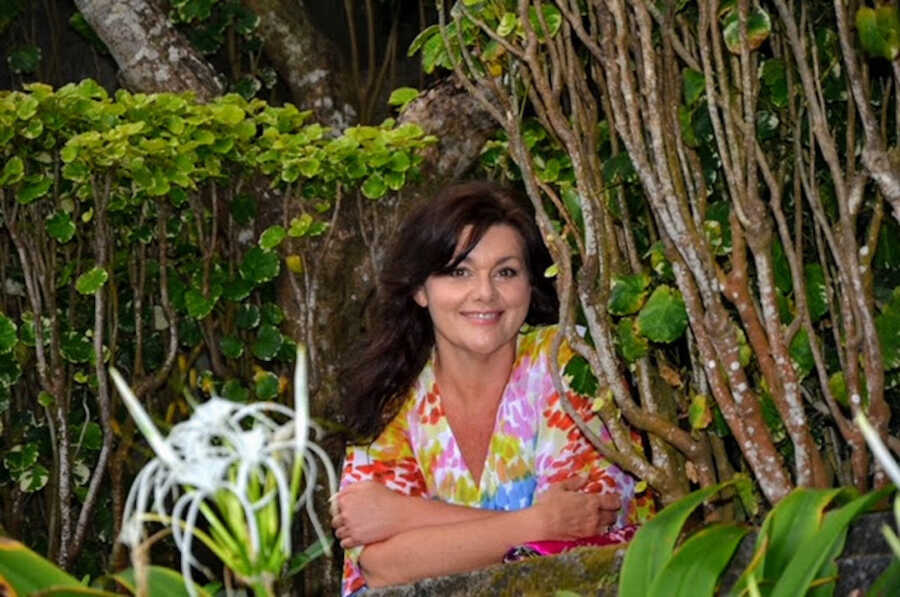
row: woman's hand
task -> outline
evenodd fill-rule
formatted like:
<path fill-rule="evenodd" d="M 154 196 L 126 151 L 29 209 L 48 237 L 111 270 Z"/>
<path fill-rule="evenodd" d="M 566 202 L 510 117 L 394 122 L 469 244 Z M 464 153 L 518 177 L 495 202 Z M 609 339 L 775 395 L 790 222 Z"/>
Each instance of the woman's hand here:
<path fill-rule="evenodd" d="M 552 485 L 549 489 L 539 496 L 532 508 L 539 517 L 545 534 L 539 539 L 550 540 L 572 540 L 601 534 L 607 531 L 609 526 L 616 520 L 621 503 L 617 495 L 587 493 L 579 491 L 586 483 L 585 479 L 574 477 Z"/>
<path fill-rule="evenodd" d="M 403 502 L 406 497 L 389 489 L 375 481 L 364 481 L 345 486 L 332 500 L 332 525 L 343 549 L 372 543 L 384 540 L 400 532 L 403 513 Z"/>

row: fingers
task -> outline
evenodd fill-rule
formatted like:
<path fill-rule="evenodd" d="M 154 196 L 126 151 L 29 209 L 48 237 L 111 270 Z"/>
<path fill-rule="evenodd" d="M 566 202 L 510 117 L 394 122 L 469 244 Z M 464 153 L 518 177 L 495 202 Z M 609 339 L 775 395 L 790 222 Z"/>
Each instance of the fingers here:
<path fill-rule="evenodd" d="M 617 518 L 617 513 L 613 511 L 605 510 L 599 510 L 599 517 L 598 528 L 604 529 L 600 532 L 606 532 L 609 526 L 616 522 Z"/>
<path fill-rule="evenodd" d="M 599 508 L 603 510 L 618 510 L 621 506 L 621 500 L 619 496 L 615 494 L 597 494 L 599 498 Z"/>
<path fill-rule="evenodd" d="M 555 486 L 568 491 L 576 491 L 584 487 L 587 483 L 587 479 L 582 477 L 577 476 L 573 476 L 553 485 Z"/>

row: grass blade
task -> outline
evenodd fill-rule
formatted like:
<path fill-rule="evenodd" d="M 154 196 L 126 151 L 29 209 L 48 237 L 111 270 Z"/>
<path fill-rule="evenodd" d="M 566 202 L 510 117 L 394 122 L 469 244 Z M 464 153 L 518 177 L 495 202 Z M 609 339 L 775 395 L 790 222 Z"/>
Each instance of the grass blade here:
<path fill-rule="evenodd" d="M 733 481 L 723 483 L 698 490 L 665 508 L 651 520 L 638 530 L 626 553 L 620 576 L 619 589 L 619 597 L 645 597 L 649 592 L 655 578 L 672 556 L 673 550 L 684 523 L 697 506 Z"/>
<path fill-rule="evenodd" d="M 749 532 L 746 528 L 731 524 L 719 524 L 701 529 L 685 541 L 659 573 L 650 589 L 649 597 L 693 597 L 705 595 L 713 595 L 720 575 L 727 565 L 741 540 Z"/>

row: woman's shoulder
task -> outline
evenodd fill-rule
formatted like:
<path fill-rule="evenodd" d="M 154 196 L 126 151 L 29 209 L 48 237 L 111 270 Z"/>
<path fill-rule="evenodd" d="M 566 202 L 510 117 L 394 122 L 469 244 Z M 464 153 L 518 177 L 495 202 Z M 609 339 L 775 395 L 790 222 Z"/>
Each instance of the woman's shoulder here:
<path fill-rule="evenodd" d="M 571 359 L 573 353 L 568 341 L 564 336 L 558 324 L 551 325 L 527 327 L 519 337 L 517 345 L 518 359 L 528 358 L 532 362 L 551 356 L 554 343 L 558 337 L 560 342 L 558 361 L 562 366 Z"/>

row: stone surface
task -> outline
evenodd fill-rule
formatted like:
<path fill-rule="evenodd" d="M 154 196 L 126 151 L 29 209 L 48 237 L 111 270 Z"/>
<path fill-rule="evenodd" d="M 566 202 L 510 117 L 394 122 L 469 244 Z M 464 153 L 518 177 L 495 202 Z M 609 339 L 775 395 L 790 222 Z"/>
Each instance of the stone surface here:
<path fill-rule="evenodd" d="M 509 564 L 501 564 L 467 573 L 422 580 L 411 584 L 374 590 L 366 594 L 375 597 L 406 597 L 432 595 L 463 597 L 488 595 L 502 597 L 525 596 L 552 594 L 556 590 L 567 590 L 582 595 L 590 595 L 600 597 L 614 597 L 616 593 L 616 580 L 625 549 L 613 547 L 599 548 L 581 548 L 557 556 L 531 559 Z"/>
<path fill-rule="evenodd" d="M 366 594 L 375 597 L 407 597 L 427 595 L 439 595 L 443 597 L 496 596 L 524 596 L 551 595 L 558 590 L 571 591 L 579 595 L 603 597 L 616 595 L 618 571 L 624 556 L 624 549 L 608 548 L 582 548 L 558 556 L 532 559 L 512 564 L 501 564 L 467 573 L 422 580 L 411 584 L 374 590 Z M 862 515 L 850 528 L 841 557 L 837 561 L 840 576 L 833 595 L 863 595 L 892 561 L 893 555 L 881 531 L 883 524 L 889 524 L 897 531 L 890 511 Z M 752 558 L 756 536 L 755 531 L 744 538 L 727 570 L 723 574 L 720 587 L 727 590 L 733 585 Z M 888 593 L 900 596 L 900 586 L 896 593 Z"/>

